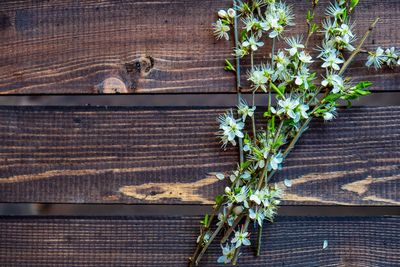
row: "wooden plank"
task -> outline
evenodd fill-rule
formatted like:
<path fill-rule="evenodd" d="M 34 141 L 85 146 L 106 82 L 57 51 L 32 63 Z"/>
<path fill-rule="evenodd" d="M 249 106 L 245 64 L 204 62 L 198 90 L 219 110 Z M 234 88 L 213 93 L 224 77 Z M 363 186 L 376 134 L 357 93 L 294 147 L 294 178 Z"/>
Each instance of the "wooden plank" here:
<path fill-rule="evenodd" d="M 165 266 L 182 267 L 187 266 L 187 259 L 193 253 L 200 218 L 112 218 L 61 218 L 3 217 L 0 221 L 0 260 L 5 267 L 18 266 L 97 266 Z M 256 258 L 250 248 L 242 249 L 243 255 L 238 266 L 306 266 L 383 266 L 387 267 L 400 265 L 400 231 L 400 217 L 326 218 L 304 217 L 280 217 L 276 223 L 265 227 L 262 255 Z M 215 262 L 220 253 L 220 245 L 212 244 L 201 265 L 205 267 L 221 266 Z M 328 249 L 322 250 L 323 240 L 328 240 Z"/>
<path fill-rule="evenodd" d="M 211 24 L 215 19 L 216 10 L 230 6 L 232 1 L 201 0 L 157 1 L 150 0 L 130 1 L 100 1 L 94 0 L 86 1 L 60 0 L 48 2 L 34 1 L 6 0 L 0 2 L 0 94 L 64 94 L 83 93 L 87 94 L 108 93 L 149 93 L 234 92 L 234 77 L 222 70 L 224 59 L 230 57 L 232 44 L 225 42 L 216 42 L 212 35 Z M 400 2 L 396 0 L 363 0 L 355 16 L 358 35 L 362 35 L 375 17 L 381 17 L 382 21 L 366 43 L 366 47 L 374 48 L 379 44 L 385 46 L 400 46 L 400 33 L 398 29 Z M 400 77 L 399 72 L 388 70 L 378 73 L 364 69 L 362 59 L 353 63 L 350 72 L 355 80 L 367 80 L 376 81 L 376 90 L 398 90 L 397 81 Z M 305 34 L 304 19 L 308 5 L 306 1 L 289 0 L 296 10 L 298 25 L 290 30 L 291 34 Z M 316 13 L 323 17 L 323 9 L 330 0 L 320 0 L 321 7 Z M 271 47 L 269 43 L 259 55 L 267 55 Z M 315 45 L 321 43 L 318 36 L 312 41 Z"/>
<path fill-rule="evenodd" d="M 130 108 L 78 107 L 74 108 L 52 107 L 0 107 L 0 202 L 103 203 L 211 204 L 215 196 L 223 191 L 224 182 L 219 182 L 210 172 L 231 171 L 236 165 L 238 154 L 236 148 L 222 151 L 216 137 L 218 126 L 215 118 L 224 110 L 209 108 Z M 377 107 L 373 108 L 356 108 L 342 111 L 339 118 L 332 123 L 314 122 L 284 165 L 283 171 L 279 172 L 275 180 L 282 185 L 283 178 L 291 178 L 293 185 L 286 193 L 284 205 L 388 205 L 395 206 L 400 204 L 400 127 L 400 107 Z"/>

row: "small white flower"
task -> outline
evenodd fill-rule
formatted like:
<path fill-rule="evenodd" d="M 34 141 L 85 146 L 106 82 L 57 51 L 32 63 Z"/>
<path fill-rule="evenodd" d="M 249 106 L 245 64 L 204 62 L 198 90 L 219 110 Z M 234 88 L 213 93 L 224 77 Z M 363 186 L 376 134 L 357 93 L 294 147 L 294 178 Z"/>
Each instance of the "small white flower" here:
<path fill-rule="evenodd" d="M 300 86 L 303 85 L 306 90 L 309 89 L 309 85 L 308 81 L 309 75 L 310 77 L 309 71 L 306 67 L 302 67 L 299 71 L 295 77 L 295 84 Z"/>
<path fill-rule="evenodd" d="M 219 19 L 217 22 L 212 24 L 213 26 L 214 34 L 218 40 L 223 38 L 227 40 L 229 40 L 229 36 L 228 32 L 230 31 L 230 27 L 222 22 L 223 21 Z"/>
<path fill-rule="evenodd" d="M 301 42 L 301 37 L 297 36 L 295 37 L 293 37 L 285 39 L 286 43 L 290 46 L 290 49 L 285 49 L 289 52 L 290 56 L 292 56 L 296 55 L 299 51 L 300 49 L 304 49 L 304 45 Z"/>
<path fill-rule="evenodd" d="M 347 24 L 342 24 L 339 30 L 341 32 L 342 36 L 350 36 L 348 37 L 353 38 L 354 36 L 354 35 L 351 30 L 351 26 L 350 28 Z"/>
<path fill-rule="evenodd" d="M 286 100 L 280 100 L 279 99 L 278 104 L 281 108 L 277 111 L 278 116 L 284 113 L 288 115 L 290 118 L 295 119 L 296 117 L 296 115 L 294 111 L 297 107 L 299 105 L 299 101 L 296 99 L 287 98 Z"/>
<path fill-rule="evenodd" d="M 250 108 L 247 104 L 247 102 L 243 99 L 241 99 L 239 104 L 238 107 L 238 114 L 242 116 L 242 120 L 244 123 L 248 115 L 248 117 L 253 117 L 256 107 L 254 107 Z"/>
<path fill-rule="evenodd" d="M 270 32 L 269 37 L 270 38 L 272 39 L 277 37 L 284 31 L 284 27 L 280 25 L 278 25 L 278 26 L 274 28 L 274 30 Z"/>
<path fill-rule="evenodd" d="M 336 19 L 337 19 L 344 14 L 345 10 L 346 9 L 342 7 L 336 2 L 330 4 L 326 11 L 326 15 L 333 17 Z"/>
<path fill-rule="evenodd" d="M 322 49 L 321 47 L 317 50 L 320 51 L 320 54 L 316 57 L 321 58 L 325 58 L 330 56 L 331 55 L 337 55 L 338 53 L 337 49 L 333 46 L 333 42 L 329 41 L 324 41 L 322 45 Z"/>
<path fill-rule="evenodd" d="M 232 112 L 229 112 L 219 117 L 220 127 L 219 127 L 222 131 L 220 135 L 221 135 L 223 146 L 226 146 L 227 143 L 230 142 L 234 145 L 236 144 L 235 139 L 236 137 L 241 138 L 245 137 L 242 131 L 244 127 L 244 123 L 242 121 L 238 121 L 233 118 L 233 116 Z"/>
<path fill-rule="evenodd" d="M 252 51 L 257 51 L 258 49 L 258 47 L 262 47 L 264 44 L 263 42 L 259 41 L 253 36 L 251 36 L 248 40 L 243 42 L 243 47 L 250 47 Z"/>
<path fill-rule="evenodd" d="M 340 76 L 336 74 L 330 74 L 321 82 L 322 86 L 326 87 L 331 86 L 333 87 L 332 92 L 333 93 L 338 93 L 344 90 L 345 89 L 344 82 L 343 78 Z"/>
<path fill-rule="evenodd" d="M 254 69 L 254 70 L 250 72 L 250 76 L 249 76 L 248 80 L 252 82 L 252 89 L 255 90 L 261 89 L 262 90 L 266 93 L 267 89 L 266 85 L 268 81 L 268 78 L 265 76 L 263 71 L 262 70 Z"/>
<path fill-rule="evenodd" d="M 251 16 L 242 20 L 244 25 L 244 30 L 245 28 L 247 32 L 251 32 L 252 30 L 257 31 L 261 29 L 262 29 L 261 23 L 257 19 L 252 16 Z"/>
<path fill-rule="evenodd" d="M 266 16 L 266 20 L 265 21 L 261 23 L 261 27 L 262 27 L 264 31 L 270 31 L 268 30 L 273 29 L 279 26 L 278 22 L 278 18 L 273 15 L 270 14 Z"/>
<path fill-rule="evenodd" d="M 264 214 L 261 210 L 257 208 L 256 210 L 250 209 L 249 212 L 249 217 L 253 220 L 257 222 L 259 226 L 262 226 L 264 218 L 265 218 Z"/>
<path fill-rule="evenodd" d="M 249 54 L 249 49 L 239 44 L 239 47 L 235 48 L 234 53 L 234 55 L 241 58 Z"/>
<path fill-rule="evenodd" d="M 235 201 L 238 203 L 242 203 L 243 201 L 243 203 L 247 202 L 248 189 L 244 186 L 243 186 L 240 191 L 239 193 L 235 194 Z"/>
<path fill-rule="evenodd" d="M 322 66 L 324 68 L 331 68 L 338 71 L 340 70 L 340 68 L 339 64 L 345 63 L 343 62 L 345 61 L 339 58 L 335 55 L 334 54 L 330 54 L 328 57 L 324 57 L 322 58 L 324 62 Z"/>
<path fill-rule="evenodd" d="M 280 165 L 283 161 L 283 157 L 281 153 L 280 152 L 277 154 L 272 156 L 270 160 L 270 165 L 269 165 L 271 169 L 276 170 L 278 170 L 280 166 Z"/>
<path fill-rule="evenodd" d="M 248 240 L 249 233 L 244 231 L 242 228 L 240 231 L 235 231 L 235 235 L 233 239 L 232 238 L 231 242 L 236 245 L 234 246 L 237 248 L 241 246 L 242 245 L 249 246 L 251 244 L 249 238 Z"/>
<path fill-rule="evenodd" d="M 290 64 L 290 60 L 289 59 L 285 54 L 283 51 L 279 51 L 273 58 L 276 65 L 278 69 L 278 70 L 285 69 Z"/>
<path fill-rule="evenodd" d="M 284 26 L 289 25 L 289 26 L 293 25 L 294 16 L 292 8 L 292 6 L 285 4 L 287 3 L 282 2 L 278 2 L 277 4 L 276 2 L 276 10 L 275 12 L 277 15 L 278 16 L 280 25 Z"/>
<path fill-rule="evenodd" d="M 250 196 L 250 200 L 257 204 L 258 205 L 260 205 L 263 198 L 263 193 L 261 191 L 257 190 Z"/>
<path fill-rule="evenodd" d="M 323 117 L 325 121 L 329 121 L 335 118 L 337 114 L 336 109 L 336 107 L 330 107 L 330 109 L 323 114 Z"/>
<path fill-rule="evenodd" d="M 301 115 L 304 119 L 308 119 L 309 115 L 308 117 L 307 111 L 309 110 L 309 106 L 305 104 L 301 104 L 298 109 L 299 109 Z"/>
<path fill-rule="evenodd" d="M 334 117 L 335 116 L 331 113 L 329 112 L 325 112 L 323 116 L 324 120 L 329 121 L 333 119 Z"/>
<path fill-rule="evenodd" d="M 382 67 L 382 62 L 383 64 L 386 60 L 386 56 L 384 54 L 384 50 L 380 47 L 378 47 L 375 53 L 370 52 L 369 55 L 367 63 L 366 61 L 366 66 L 369 67 L 374 66 L 375 69 L 378 69 Z"/>
<path fill-rule="evenodd" d="M 236 250 L 235 246 L 231 246 L 228 244 L 227 243 L 225 247 L 221 245 L 223 255 L 219 257 L 217 261 L 218 263 L 222 263 L 226 264 L 231 263 L 232 260 L 235 254 L 235 250 Z"/>
<path fill-rule="evenodd" d="M 391 48 L 386 49 L 385 54 L 387 60 L 386 63 L 388 66 L 392 66 L 397 64 L 397 60 L 399 59 L 399 55 L 398 57 L 396 49 L 395 47 L 391 47 Z"/>
<path fill-rule="evenodd" d="M 299 55 L 299 60 L 304 63 L 309 64 L 313 62 L 312 59 L 312 57 L 304 52 L 303 50 Z"/>
<path fill-rule="evenodd" d="M 251 176 L 251 173 L 248 171 L 244 171 L 240 176 L 240 178 L 246 181 L 250 180 Z"/>

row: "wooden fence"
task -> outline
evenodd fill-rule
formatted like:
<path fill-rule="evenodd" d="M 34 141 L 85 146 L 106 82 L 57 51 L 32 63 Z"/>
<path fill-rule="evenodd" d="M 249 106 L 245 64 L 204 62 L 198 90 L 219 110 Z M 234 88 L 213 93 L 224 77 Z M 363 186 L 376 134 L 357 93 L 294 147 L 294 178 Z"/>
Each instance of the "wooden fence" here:
<path fill-rule="evenodd" d="M 217 128 L 215 117 L 225 109 L 212 107 L 79 107 L 0 106 L 0 203 L 134 204 L 173 205 L 178 209 L 189 204 L 202 211 L 224 187 L 223 183 L 210 176 L 210 172 L 231 170 L 236 164 L 238 153 L 235 149 L 221 150 L 215 135 Z M 0 3 L 0 92 L 2 100 L 13 95 L 117 94 L 174 94 L 178 100 L 180 94 L 197 93 L 235 93 L 235 78 L 222 69 L 224 59 L 230 57 L 232 44 L 214 41 L 210 27 L 217 10 L 230 5 L 230 1 L 204 0 L 151 1 L 145 0 L 128 1 L 74 0 L 34 1 L 5 0 Z M 372 106 L 341 111 L 339 118 L 331 123 L 314 122 L 285 163 L 285 168 L 274 178 L 278 184 L 288 177 L 294 185 L 286 191 L 284 207 L 331 207 L 334 213 L 327 217 L 317 212 L 312 216 L 279 216 L 276 223 L 266 226 L 262 257 L 255 258 L 250 251 L 244 251 L 239 266 L 400 266 L 400 128 L 400 106 Z M 194 250 L 200 216 L 173 216 L 166 213 L 143 216 L 9 216 L 0 216 L 0 266 L 186 266 L 188 258 Z M 380 23 L 367 42 L 366 48 L 400 46 L 400 2 L 396 0 L 362 0 L 355 16 L 358 34 L 364 32 L 375 17 L 381 17 Z M 378 73 L 363 67 L 365 57 L 353 63 L 349 71 L 356 80 L 369 80 L 375 82 L 373 91 L 376 95 L 389 94 L 399 91 L 400 71 L 386 69 Z M 291 0 L 296 10 L 298 25 L 291 31 L 298 34 L 304 29 L 301 15 L 307 11 L 307 2 Z M 339 208 L 343 205 L 378 212 L 365 216 L 342 216 Z M 204 259 L 204 266 L 217 266 L 216 258 L 220 251 L 219 245 L 213 245 Z M 329 240 L 329 248 L 322 250 L 323 240 Z M 388 216 L 384 215 L 387 208 L 395 211 Z M 315 44 L 320 41 L 318 36 L 312 40 Z M 329 1 L 322 0 L 321 7 Z"/>

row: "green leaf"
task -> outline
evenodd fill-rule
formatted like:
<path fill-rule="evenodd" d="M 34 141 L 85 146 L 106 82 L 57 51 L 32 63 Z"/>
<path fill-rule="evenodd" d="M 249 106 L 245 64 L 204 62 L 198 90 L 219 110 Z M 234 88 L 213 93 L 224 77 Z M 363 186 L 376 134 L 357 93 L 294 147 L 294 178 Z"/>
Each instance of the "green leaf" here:
<path fill-rule="evenodd" d="M 275 116 L 273 116 L 268 122 L 268 131 L 271 132 L 275 132 Z"/>
<path fill-rule="evenodd" d="M 217 195 L 215 199 L 216 205 L 221 205 L 223 203 L 224 197 L 223 195 Z"/>
<path fill-rule="evenodd" d="M 278 87 L 271 82 L 270 85 L 273 90 L 280 96 L 285 99 L 285 97 L 283 93 L 282 93 Z"/>
<path fill-rule="evenodd" d="M 347 106 L 345 107 L 350 108 L 352 107 L 352 102 L 350 100 L 346 100 L 347 102 Z"/>
<path fill-rule="evenodd" d="M 224 70 L 229 71 L 236 71 L 232 63 L 227 59 L 225 59 L 225 65 Z"/>
<path fill-rule="evenodd" d="M 350 11 L 351 11 L 358 5 L 359 1 L 360 0 L 351 0 L 350 3 Z"/>
<path fill-rule="evenodd" d="M 240 169 L 243 170 L 247 169 L 251 164 L 251 161 L 244 161 L 246 162 L 242 162 L 240 166 Z"/>
<path fill-rule="evenodd" d="M 315 23 L 314 23 L 311 28 L 311 30 L 314 34 L 318 29 L 318 25 Z"/>
<path fill-rule="evenodd" d="M 200 223 L 204 225 L 205 226 L 207 226 L 209 221 L 209 216 L 207 213 L 204 218 Z"/>
<path fill-rule="evenodd" d="M 330 94 L 329 94 L 323 99 L 323 103 L 327 103 L 334 102 L 342 96 L 342 94 L 336 93 L 337 94 L 332 93 Z"/>
<path fill-rule="evenodd" d="M 364 89 L 370 87 L 372 84 L 372 82 L 367 81 L 363 81 L 361 82 L 360 82 L 353 88 L 358 89 Z"/>

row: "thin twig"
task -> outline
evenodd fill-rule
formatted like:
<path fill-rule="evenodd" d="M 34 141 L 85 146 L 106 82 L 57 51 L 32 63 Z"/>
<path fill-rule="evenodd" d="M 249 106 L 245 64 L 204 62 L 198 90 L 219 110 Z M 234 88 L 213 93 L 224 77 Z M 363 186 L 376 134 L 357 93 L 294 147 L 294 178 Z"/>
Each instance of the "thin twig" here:
<path fill-rule="evenodd" d="M 259 224 L 258 230 L 257 245 L 256 256 L 260 256 L 261 246 L 262 240 L 263 228 L 263 224 L 261 224 L 260 226 Z"/>
<path fill-rule="evenodd" d="M 371 25 L 361 40 L 361 41 L 357 47 L 346 61 L 343 65 L 339 72 L 339 75 L 342 75 L 346 70 L 353 60 L 357 54 L 361 52 L 362 51 L 362 47 L 368 37 L 372 31 L 375 27 L 378 22 L 379 22 L 380 18 L 377 18 Z"/>
<path fill-rule="evenodd" d="M 237 101 L 238 105 L 240 104 L 241 98 L 241 70 L 240 57 L 236 56 L 236 81 Z M 239 45 L 238 26 L 238 20 L 236 15 L 234 18 L 234 31 L 235 47 L 237 50 Z M 238 147 L 239 145 L 239 153 L 240 163 L 243 163 L 244 161 L 243 143 L 243 139 L 239 137 Z M 233 6 L 236 7 L 236 0 L 233 0 Z"/>

